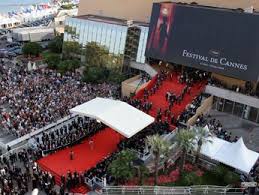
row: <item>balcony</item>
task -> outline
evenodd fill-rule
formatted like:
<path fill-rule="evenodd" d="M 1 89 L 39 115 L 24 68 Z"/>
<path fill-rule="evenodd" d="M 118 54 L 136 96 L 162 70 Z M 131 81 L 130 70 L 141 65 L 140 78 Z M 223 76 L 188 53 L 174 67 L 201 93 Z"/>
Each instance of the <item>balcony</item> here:
<path fill-rule="evenodd" d="M 259 108 L 259 98 L 255 97 L 256 96 L 251 96 L 243 94 L 237 92 L 222 88 L 209 85 L 207 85 L 205 89 L 205 93 L 211 94 L 211 95 L 225 99 L 242 104 L 244 104 L 255 108 Z"/>

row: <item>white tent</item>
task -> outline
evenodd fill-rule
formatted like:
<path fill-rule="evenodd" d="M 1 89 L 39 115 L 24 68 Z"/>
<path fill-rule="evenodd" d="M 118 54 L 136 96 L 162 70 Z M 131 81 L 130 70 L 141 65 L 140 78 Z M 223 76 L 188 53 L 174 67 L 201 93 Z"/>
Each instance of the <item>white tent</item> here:
<path fill-rule="evenodd" d="M 210 158 L 237 169 L 245 173 L 249 173 L 259 157 L 259 153 L 253 151 L 248 149 L 245 145 L 242 138 L 241 138 L 236 142 L 234 143 L 228 142 L 222 139 L 220 139 L 216 137 L 211 137 L 208 139 L 212 142 L 207 142 L 202 145 L 201 150 L 201 154 L 202 154 Z"/>
<path fill-rule="evenodd" d="M 108 99 L 102 98 L 97 97 L 97 98 L 75 107 L 70 110 L 72 114 L 73 113 L 90 117 L 98 120 L 115 130 L 129 139 L 131 137 L 149 125 L 154 122 L 154 118 L 143 112 L 124 102 L 117 100 Z"/>
<path fill-rule="evenodd" d="M 214 159 L 237 169 L 246 173 L 249 173 L 252 168 L 255 164 L 259 156 L 259 153 L 253 151 L 248 149 L 245 145 L 242 138 L 240 138 L 237 142 L 233 143 L 224 144 L 216 154 L 214 157 Z"/>
<path fill-rule="evenodd" d="M 223 145 L 228 144 L 230 143 L 226 141 L 213 136 L 208 139 L 210 141 L 202 145 L 201 150 L 201 152 L 202 154 L 211 158 L 215 158 L 214 157 L 218 151 L 222 148 Z"/>

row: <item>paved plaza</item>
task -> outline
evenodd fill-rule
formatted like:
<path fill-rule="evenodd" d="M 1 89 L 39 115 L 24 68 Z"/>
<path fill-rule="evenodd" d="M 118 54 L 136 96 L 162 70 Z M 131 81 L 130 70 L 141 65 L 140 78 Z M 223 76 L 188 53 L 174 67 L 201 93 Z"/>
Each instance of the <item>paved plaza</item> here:
<path fill-rule="evenodd" d="M 223 128 L 232 133 L 232 137 L 238 136 L 239 137 L 243 137 L 243 139 L 247 147 L 252 150 L 259 152 L 259 124 L 240 118 L 233 115 L 221 112 L 214 110 L 213 109 L 210 113 L 211 117 L 216 119 L 220 121 L 223 126 Z"/>

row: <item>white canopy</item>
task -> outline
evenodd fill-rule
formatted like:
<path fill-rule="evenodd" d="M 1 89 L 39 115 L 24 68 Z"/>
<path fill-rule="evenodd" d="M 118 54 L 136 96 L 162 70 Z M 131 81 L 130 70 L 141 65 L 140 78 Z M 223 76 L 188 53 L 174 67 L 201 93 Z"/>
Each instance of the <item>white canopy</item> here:
<path fill-rule="evenodd" d="M 212 142 L 207 142 L 202 145 L 201 150 L 201 154 L 202 154 L 215 160 L 232 167 L 241 171 L 245 173 L 249 173 L 259 157 L 259 153 L 253 151 L 248 149 L 245 145 L 242 138 L 241 138 L 236 142 L 234 143 L 228 142 L 222 139 L 220 139 L 216 137 L 211 137 L 208 139 Z"/>
<path fill-rule="evenodd" d="M 72 114 L 73 113 L 90 117 L 98 120 L 115 130 L 124 136 L 128 138 L 132 137 L 134 135 L 149 125 L 154 122 L 154 118 L 143 112 L 124 102 L 117 100 L 108 99 L 102 98 L 97 97 L 97 98 L 75 107 L 70 110 Z"/>
<path fill-rule="evenodd" d="M 242 138 L 240 138 L 237 142 L 233 143 L 224 144 L 214 157 L 214 159 L 219 161 L 225 164 L 235 168 L 246 173 L 249 173 L 252 168 L 255 164 L 256 163 L 259 156 L 259 153 L 253 151 L 248 149 L 245 145 Z"/>

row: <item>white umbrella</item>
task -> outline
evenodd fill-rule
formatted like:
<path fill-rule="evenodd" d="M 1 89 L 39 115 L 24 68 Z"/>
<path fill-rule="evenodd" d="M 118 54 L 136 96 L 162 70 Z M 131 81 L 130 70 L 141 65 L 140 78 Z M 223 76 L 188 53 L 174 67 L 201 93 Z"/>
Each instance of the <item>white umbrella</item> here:
<path fill-rule="evenodd" d="M 32 70 L 32 66 L 31 61 L 29 61 L 27 67 L 29 72 L 30 71 Z"/>

